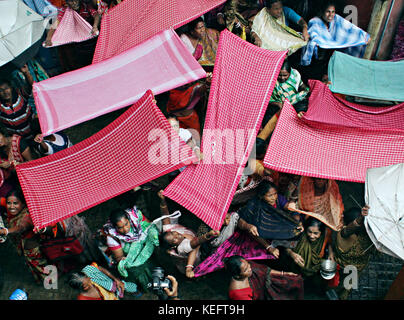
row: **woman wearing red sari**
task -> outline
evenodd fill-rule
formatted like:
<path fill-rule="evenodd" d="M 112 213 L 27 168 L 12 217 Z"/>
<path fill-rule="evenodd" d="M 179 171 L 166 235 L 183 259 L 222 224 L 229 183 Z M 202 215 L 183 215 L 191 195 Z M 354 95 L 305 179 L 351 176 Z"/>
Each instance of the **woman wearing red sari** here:
<path fill-rule="evenodd" d="M 300 300 L 304 299 L 303 280 L 301 276 L 293 273 L 274 270 L 265 265 L 260 264 L 253 262 L 249 262 L 240 256 L 235 255 L 224 260 L 226 268 L 231 274 L 232 278 L 229 287 L 229 298 L 232 300 Z"/>
<path fill-rule="evenodd" d="M 20 190 L 9 191 L 6 197 L 7 219 L 8 228 L 0 229 L 0 235 L 5 236 L 10 236 L 14 243 L 16 244 L 18 253 L 24 256 L 27 264 L 35 279 L 39 284 L 49 274 L 45 270 L 45 266 L 49 264 L 43 255 L 40 249 L 40 235 L 33 231 L 34 226 L 26 205 L 23 194 Z"/>
<path fill-rule="evenodd" d="M 195 109 L 202 96 L 207 92 L 211 75 L 209 72 L 206 81 L 197 81 L 172 90 L 170 92 L 169 100 L 167 104 L 167 112 L 176 114 L 182 128 L 189 129 L 194 129 L 200 135 L 200 121 L 198 113 Z M 186 25 L 186 30 L 180 37 L 183 42 L 189 51 L 199 63 L 203 67 L 212 69 L 215 62 L 219 38 L 220 33 L 217 30 L 205 27 L 205 22 L 199 17 Z"/>

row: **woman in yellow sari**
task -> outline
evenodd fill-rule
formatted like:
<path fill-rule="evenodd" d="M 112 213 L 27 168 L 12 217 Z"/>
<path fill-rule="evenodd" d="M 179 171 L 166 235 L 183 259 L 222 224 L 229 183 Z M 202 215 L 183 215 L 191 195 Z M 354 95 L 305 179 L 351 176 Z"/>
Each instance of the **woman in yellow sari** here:
<path fill-rule="evenodd" d="M 288 50 L 289 54 L 290 55 L 302 47 L 306 45 L 309 38 L 306 21 L 294 11 L 287 7 L 283 7 L 281 0 L 268 0 L 265 6 L 255 17 L 253 22 L 251 36 L 257 46 L 274 51 L 279 51 Z M 294 23 L 302 28 L 302 34 L 289 27 L 290 23 Z"/>
<path fill-rule="evenodd" d="M 211 28 L 206 28 L 204 20 L 200 17 L 190 22 L 187 26 L 187 30 L 180 37 L 188 49 L 193 55 L 196 60 L 203 66 L 213 66 L 215 62 L 220 33 L 216 30 Z"/>

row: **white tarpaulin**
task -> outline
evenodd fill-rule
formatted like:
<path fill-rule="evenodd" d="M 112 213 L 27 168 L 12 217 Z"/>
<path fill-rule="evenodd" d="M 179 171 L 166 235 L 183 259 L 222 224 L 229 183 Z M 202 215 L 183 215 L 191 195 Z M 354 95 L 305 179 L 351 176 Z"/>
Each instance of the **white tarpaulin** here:
<path fill-rule="evenodd" d="M 1 66 L 12 60 L 41 39 L 45 29 L 44 19 L 20 0 L 2 0 L 0 3 L 0 66 Z"/>
<path fill-rule="evenodd" d="M 404 260 L 404 163 L 384 167 L 368 169 L 365 184 L 365 202 L 370 207 L 368 215 L 365 220 L 365 225 L 369 236 L 379 251 Z"/>

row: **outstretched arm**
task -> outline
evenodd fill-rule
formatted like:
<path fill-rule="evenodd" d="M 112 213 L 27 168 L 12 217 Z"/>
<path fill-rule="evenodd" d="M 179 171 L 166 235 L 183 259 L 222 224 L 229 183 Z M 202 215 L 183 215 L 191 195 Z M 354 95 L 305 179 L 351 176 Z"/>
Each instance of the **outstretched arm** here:
<path fill-rule="evenodd" d="M 308 41 L 309 39 L 308 26 L 306 21 L 302 18 L 298 21 L 298 25 L 302 27 L 302 33 L 304 41 Z"/>

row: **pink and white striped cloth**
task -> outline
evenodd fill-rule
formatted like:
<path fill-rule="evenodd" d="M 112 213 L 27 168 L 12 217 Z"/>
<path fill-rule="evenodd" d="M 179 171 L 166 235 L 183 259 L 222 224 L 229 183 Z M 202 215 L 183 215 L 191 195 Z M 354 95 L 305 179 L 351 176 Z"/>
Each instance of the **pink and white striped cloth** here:
<path fill-rule="evenodd" d="M 112 123 L 94 135 L 72 147 L 39 159 L 17 165 L 16 171 L 35 227 L 41 228 L 55 223 L 81 212 L 131 189 L 182 167 L 197 159 L 190 148 L 182 141 L 172 128 L 158 107 L 154 104 L 152 92 L 148 91 L 142 98 Z"/>
<path fill-rule="evenodd" d="M 206 77 L 206 73 L 189 52 L 177 34 L 171 29 L 159 34 L 138 46 L 108 60 L 95 64 L 33 84 L 33 91 L 42 133 L 45 136 L 113 111 L 130 105 L 135 102 L 149 89 L 155 94 L 159 94 L 190 82 Z"/>
<path fill-rule="evenodd" d="M 109 10 L 107 14 L 103 16 L 101 23 L 100 33 L 93 60 L 94 63 L 107 59 L 123 52 L 139 44 L 164 30 L 171 28 L 175 29 L 191 21 L 225 2 L 225 0 L 163 0 L 126 0 Z"/>
<path fill-rule="evenodd" d="M 364 183 L 366 178 L 366 172 L 367 168 L 381 167 L 404 162 L 404 126 L 402 122 L 404 118 L 404 104 L 391 107 L 370 107 L 346 102 L 345 100 L 334 97 L 327 86 L 318 81 L 310 81 L 312 92 L 309 101 L 309 108 L 305 116 L 301 120 L 297 117 L 296 112 L 287 100 L 285 104 L 270 142 L 264 161 L 264 166 L 270 169 L 299 175 Z"/>
<path fill-rule="evenodd" d="M 254 143 L 282 64 L 288 51 L 271 51 L 260 48 L 245 41 L 225 29 L 220 37 L 210 93 L 201 147 L 204 157 L 200 164 L 187 167 L 165 190 L 164 194 L 193 213 L 213 229 L 220 229 L 242 174 L 245 165 Z"/>
<path fill-rule="evenodd" d="M 75 11 L 67 7 L 64 15 L 51 39 L 52 43 L 52 47 L 58 46 L 74 42 L 81 42 L 89 39 L 93 37 L 91 34 L 92 26 L 83 18 Z"/>

